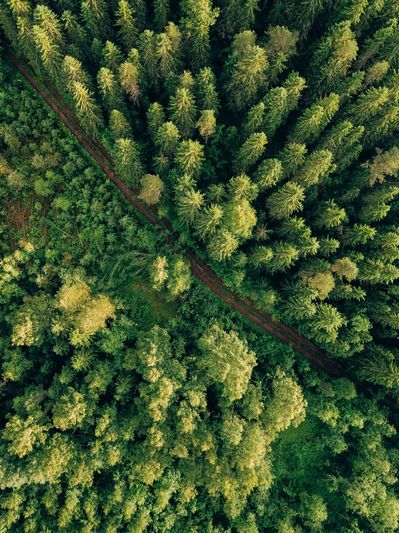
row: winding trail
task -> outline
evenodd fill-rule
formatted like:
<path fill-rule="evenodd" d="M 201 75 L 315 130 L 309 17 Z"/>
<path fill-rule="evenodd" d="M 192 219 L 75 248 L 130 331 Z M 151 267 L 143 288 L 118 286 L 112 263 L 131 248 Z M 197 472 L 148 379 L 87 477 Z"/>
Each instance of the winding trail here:
<path fill-rule="evenodd" d="M 240 296 L 226 286 L 216 273 L 205 263 L 198 256 L 191 248 L 185 247 L 183 252 L 189 261 L 192 274 L 235 311 L 241 314 L 251 322 L 284 343 L 289 345 L 313 364 L 335 378 L 345 375 L 339 361 L 331 359 L 316 345 L 285 324 L 275 320 L 268 314 L 258 309 L 251 300 Z M 139 199 L 136 192 L 127 187 L 114 171 L 112 158 L 101 143 L 86 132 L 75 113 L 49 82 L 41 82 L 29 72 L 27 68 L 16 59 L 12 52 L 8 49 L 6 54 L 22 75 L 58 116 L 87 152 L 98 164 L 106 175 L 118 188 L 125 197 L 141 214 L 145 218 L 160 229 L 165 239 L 172 247 L 176 248 L 178 235 L 168 220 L 164 218 L 159 218 L 155 209 L 143 204 Z"/>

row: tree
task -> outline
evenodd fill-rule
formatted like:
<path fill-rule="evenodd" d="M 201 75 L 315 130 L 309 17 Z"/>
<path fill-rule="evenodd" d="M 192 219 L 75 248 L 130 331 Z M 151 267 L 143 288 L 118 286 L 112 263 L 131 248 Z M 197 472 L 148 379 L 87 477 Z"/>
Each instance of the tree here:
<path fill-rule="evenodd" d="M 320 134 L 331 121 L 338 110 L 340 99 L 338 95 L 332 92 L 330 95 L 318 100 L 303 112 L 296 122 L 291 138 L 292 142 L 312 143 L 318 138 Z"/>
<path fill-rule="evenodd" d="M 146 174 L 140 179 L 140 191 L 139 198 L 149 205 L 153 205 L 159 203 L 161 195 L 165 187 L 163 182 L 158 175 Z"/>
<path fill-rule="evenodd" d="M 168 261 L 166 257 L 162 256 L 157 256 L 154 261 L 150 264 L 148 269 L 151 283 L 151 285 L 154 289 L 158 291 L 163 288 L 168 277 Z"/>
<path fill-rule="evenodd" d="M 356 264 L 348 257 L 344 257 L 336 260 L 331 266 L 331 270 L 336 273 L 339 278 L 346 278 L 349 282 L 357 278 L 358 272 L 358 268 Z"/>
<path fill-rule="evenodd" d="M 248 30 L 252 27 L 255 21 L 255 15 L 259 8 L 258 9 L 259 0 L 223 0 L 221 12 L 223 30 L 229 35 L 233 35 L 241 31 Z"/>
<path fill-rule="evenodd" d="M 279 153 L 279 158 L 283 165 L 284 175 L 288 177 L 293 175 L 303 164 L 307 153 L 307 149 L 304 144 L 292 143 L 288 143 L 284 149 Z"/>
<path fill-rule="evenodd" d="M 268 65 L 267 55 L 264 49 L 256 45 L 256 37 L 254 32 L 249 31 L 245 31 L 236 35 L 233 41 L 231 53 L 225 67 L 225 76 L 227 80 L 225 84 L 225 88 L 231 108 L 236 111 L 240 111 L 252 104 L 256 96 L 265 86 L 265 77 Z"/>
<path fill-rule="evenodd" d="M 351 163 L 357 159 L 363 148 L 361 142 L 365 129 L 363 126 L 354 126 L 349 120 L 343 120 L 331 128 L 319 141 L 318 148 L 329 150 L 333 155 L 337 172 L 341 172 L 350 166 Z"/>
<path fill-rule="evenodd" d="M 130 51 L 130 50 L 136 43 L 138 35 L 138 30 L 136 26 L 136 20 L 135 22 L 134 12 L 131 6 L 127 0 L 118 0 L 118 3 L 116 13 L 116 25 L 118 29 L 118 35 L 119 39 L 123 42 L 126 51 Z"/>
<path fill-rule="evenodd" d="M 235 236 L 246 239 L 250 237 L 253 229 L 256 224 L 256 212 L 250 204 L 248 200 L 244 198 L 234 197 L 223 205 L 223 228 L 227 229 Z"/>
<path fill-rule="evenodd" d="M 194 175 L 198 174 L 201 168 L 202 163 L 204 159 L 204 147 L 197 141 L 190 140 L 186 141 L 181 141 L 176 150 L 175 160 L 181 170 L 185 174 L 190 174 Z"/>
<path fill-rule="evenodd" d="M 147 120 L 147 127 L 148 131 L 154 142 L 158 134 L 159 128 L 164 125 L 165 119 L 165 115 L 164 110 L 162 106 L 159 102 L 153 102 L 148 108 L 146 116 Z"/>
<path fill-rule="evenodd" d="M 286 270 L 294 264 L 297 260 L 299 256 L 298 250 L 292 244 L 281 241 L 276 241 L 271 244 L 272 257 L 267 266 L 268 270 L 273 273 Z"/>
<path fill-rule="evenodd" d="M 273 256 L 273 252 L 270 247 L 268 247 L 261 245 L 263 246 L 256 246 L 252 251 L 249 259 L 251 264 L 253 264 L 255 268 L 262 268 L 268 265 L 271 260 Z"/>
<path fill-rule="evenodd" d="M 258 195 L 258 188 L 246 174 L 242 174 L 237 176 L 232 177 L 229 181 L 228 186 L 229 191 L 232 197 L 238 199 L 245 199 L 249 201 L 255 200 Z"/>
<path fill-rule="evenodd" d="M 169 121 L 164 123 L 158 127 L 156 132 L 154 142 L 159 147 L 161 151 L 167 155 L 173 155 L 179 142 L 180 136 L 178 129 L 173 122 Z"/>
<path fill-rule="evenodd" d="M 239 243 L 237 238 L 228 230 L 224 228 L 220 228 L 209 238 L 207 246 L 207 250 L 211 258 L 216 261 L 222 261 L 230 257 L 237 248 Z"/>
<path fill-rule="evenodd" d="M 169 264 L 169 272 L 167 282 L 167 287 L 172 297 L 175 298 L 189 289 L 191 284 L 191 275 L 189 263 L 184 259 L 180 256 L 175 256 Z"/>
<path fill-rule="evenodd" d="M 303 187 L 295 182 L 289 181 L 283 185 L 276 191 L 269 196 L 266 202 L 267 207 L 272 218 L 281 219 L 288 217 L 293 213 L 302 209 L 305 196 Z"/>
<path fill-rule="evenodd" d="M 321 181 L 334 169 L 332 153 L 327 150 L 315 150 L 306 158 L 304 163 L 292 180 L 297 182 L 305 188 L 315 185 Z"/>
<path fill-rule="evenodd" d="M 116 79 L 112 71 L 105 67 L 102 67 L 98 72 L 97 76 L 97 80 L 100 92 L 102 94 L 104 102 L 106 106 L 109 110 L 117 109 L 121 107 L 122 103 L 122 96 Z"/>
<path fill-rule="evenodd" d="M 241 340 L 235 332 L 226 333 L 217 324 L 213 324 L 209 328 L 207 332 L 202 335 L 198 341 L 198 346 L 202 353 L 202 357 L 199 361 L 199 367 L 201 371 L 205 372 L 211 381 L 221 385 L 222 388 L 221 393 L 226 402 L 231 403 L 242 398 L 246 392 L 253 369 L 256 363 L 256 357 L 254 352 L 250 351 L 246 343 Z"/>
<path fill-rule="evenodd" d="M 196 111 L 195 100 L 190 90 L 186 88 L 178 88 L 175 94 L 170 98 L 169 109 L 170 116 L 172 120 L 177 126 L 181 134 L 184 138 L 188 138 L 191 134 L 195 127 Z"/>
<path fill-rule="evenodd" d="M 204 198 L 203 194 L 199 191 L 190 189 L 177 196 L 177 212 L 182 222 L 188 225 L 194 223 L 195 220 L 204 202 Z"/>
<path fill-rule="evenodd" d="M 140 82 L 140 70 L 138 65 L 134 64 L 130 61 L 126 61 L 120 65 L 119 70 L 119 79 L 122 89 L 137 106 L 141 95 Z"/>
<path fill-rule="evenodd" d="M 165 27 L 169 18 L 170 8 L 170 0 L 154 0 L 154 18 L 157 31 L 162 31 Z"/>
<path fill-rule="evenodd" d="M 210 29 L 215 23 L 219 14 L 219 9 L 213 8 L 211 0 L 183 0 L 181 6 L 182 18 L 180 22 L 183 31 L 183 35 L 187 43 L 191 64 L 195 70 L 203 66 L 207 61 L 210 49 Z"/>
<path fill-rule="evenodd" d="M 257 104 L 252 106 L 249 110 L 247 114 L 246 120 L 243 128 L 246 135 L 248 136 L 256 132 L 262 131 L 264 129 L 265 117 L 265 106 L 264 102 L 260 102 Z"/>
<path fill-rule="evenodd" d="M 104 45 L 102 53 L 103 59 L 103 65 L 108 68 L 112 71 L 114 75 L 118 75 L 120 65 L 123 63 L 124 57 L 121 51 L 116 44 L 111 41 L 107 40 Z"/>
<path fill-rule="evenodd" d="M 92 92 L 88 90 L 86 86 L 79 81 L 73 81 L 71 87 L 71 92 L 79 118 L 81 119 L 83 126 L 87 128 L 90 131 L 97 132 L 103 122 L 100 110 L 95 102 Z"/>
<path fill-rule="evenodd" d="M 267 142 L 267 138 L 264 132 L 259 133 L 254 133 L 250 135 L 242 145 L 239 150 L 236 158 L 235 165 L 236 169 L 240 172 L 244 172 L 250 167 L 254 165 L 260 158 L 264 153 Z"/>
<path fill-rule="evenodd" d="M 114 140 L 121 138 L 127 138 L 131 135 L 131 131 L 130 126 L 123 113 L 116 109 L 112 109 L 110 115 L 110 126 L 111 130 Z"/>
<path fill-rule="evenodd" d="M 318 94 L 325 93 L 334 89 L 334 85 L 338 83 L 347 73 L 358 52 L 358 47 L 355 36 L 350 26 L 350 22 L 346 20 L 332 26 L 325 35 L 319 42 L 313 55 L 310 66 L 310 71 L 312 75 L 312 84 Z"/>
<path fill-rule="evenodd" d="M 216 78 L 211 68 L 209 67 L 203 67 L 198 73 L 195 79 L 195 86 L 198 105 L 200 109 L 209 109 L 215 112 L 219 109 L 219 99 L 218 94 L 216 88 Z"/>
<path fill-rule="evenodd" d="M 318 215 L 315 223 L 317 227 L 329 229 L 334 228 L 340 225 L 347 220 L 347 216 L 345 210 L 337 205 L 334 200 L 327 200 L 329 201 L 322 202 L 318 210 Z"/>
<path fill-rule="evenodd" d="M 205 240 L 206 237 L 213 234 L 221 223 L 223 215 L 223 211 L 222 207 L 216 204 L 212 204 L 205 207 L 199 212 L 195 222 L 195 232 L 201 239 Z"/>
<path fill-rule="evenodd" d="M 204 139 L 207 144 L 208 139 L 214 134 L 216 127 L 216 120 L 214 110 L 203 110 L 197 122 L 196 126 L 198 129 L 200 134 Z"/>
<path fill-rule="evenodd" d="M 287 67 L 287 63 L 290 57 L 296 54 L 296 45 L 299 35 L 297 31 L 291 32 L 286 26 L 275 26 L 270 28 L 266 31 L 267 41 L 265 48 L 270 60 L 270 72 L 273 83 L 278 77 Z"/>
<path fill-rule="evenodd" d="M 128 186 L 136 186 L 144 173 L 142 164 L 140 160 L 140 156 L 138 148 L 136 144 L 133 140 L 126 138 L 119 138 L 115 144 L 115 162 L 117 171 Z"/>

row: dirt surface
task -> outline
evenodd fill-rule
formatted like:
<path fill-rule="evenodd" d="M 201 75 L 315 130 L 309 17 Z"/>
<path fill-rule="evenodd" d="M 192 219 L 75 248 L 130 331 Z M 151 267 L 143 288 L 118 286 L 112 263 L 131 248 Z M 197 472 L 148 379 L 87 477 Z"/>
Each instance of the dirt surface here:
<path fill-rule="evenodd" d="M 254 324 L 284 343 L 290 345 L 296 351 L 315 365 L 330 375 L 336 377 L 342 376 L 343 372 L 339 361 L 329 358 L 319 347 L 309 340 L 303 337 L 296 331 L 281 322 L 275 320 L 268 314 L 258 309 L 251 300 L 241 297 L 228 288 L 214 271 L 198 257 L 194 250 L 186 247 L 183 252 L 189 260 L 192 273 L 217 296 L 233 309 Z M 85 132 L 78 118 L 75 113 L 49 82 L 40 82 L 29 72 L 27 68 L 16 59 L 9 50 L 7 55 L 19 71 L 58 116 L 92 158 L 96 161 L 107 176 L 118 188 L 128 201 L 150 222 L 160 228 L 165 239 L 172 247 L 176 248 L 177 236 L 168 220 L 157 216 L 156 210 L 144 204 L 139 200 L 136 192 L 128 188 L 114 172 L 112 159 L 100 142 Z"/>

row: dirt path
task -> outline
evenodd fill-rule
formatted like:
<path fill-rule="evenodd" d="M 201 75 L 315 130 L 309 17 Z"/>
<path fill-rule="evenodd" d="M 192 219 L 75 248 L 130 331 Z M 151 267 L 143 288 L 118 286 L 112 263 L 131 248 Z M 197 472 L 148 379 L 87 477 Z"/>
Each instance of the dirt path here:
<path fill-rule="evenodd" d="M 275 320 L 268 314 L 258 309 L 251 300 L 240 296 L 226 286 L 216 273 L 205 263 L 201 260 L 191 248 L 185 248 L 184 253 L 189 260 L 192 273 L 216 295 L 237 312 L 245 317 L 254 324 L 284 343 L 290 345 L 300 354 L 313 364 L 332 376 L 337 377 L 344 375 L 339 361 L 331 359 L 316 345 L 285 324 Z M 11 52 L 6 53 L 19 71 L 58 116 L 92 158 L 96 161 L 107 176 L 118 188 L 129 202 L 150 222 L 159 227 L 168 243 L 174 246 L 176 242 L 176 235 L 169 220 L 158 217 L 156 211 L 141 202 L 134 191 L 128 188 L 114 172 L 112 158 L 98 140 L 87 134 L 82 127 L 78 118 L 72 110 L 49 82 L 42 84 L 30 74 L 25 66 L 18 62 Z"/>

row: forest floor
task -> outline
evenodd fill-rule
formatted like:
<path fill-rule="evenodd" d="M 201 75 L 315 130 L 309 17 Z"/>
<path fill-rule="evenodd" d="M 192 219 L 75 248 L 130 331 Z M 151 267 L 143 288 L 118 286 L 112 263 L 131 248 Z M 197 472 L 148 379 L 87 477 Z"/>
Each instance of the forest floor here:
<path fill-rule="evenodd" d="M 190 262 L 190 267 L 193 275 L 229 306 L 248 320 L 260 328 L 294 349 L 313 364 L 332 376 L 338 377 L 343 375 L 343 371 L 339 362 L 330 358 L 317 346 L 309 340 L 303 337 L 296 331 L 279 321 L 274 320 L 270 315 L 258 309 L 251 300 L 242 297 L 230 290 L 210 267 L 202 261 L 192 249 L 185 247 L 183 252 Z M 116 174 L 113 168 L 113 161 L 102 144 L 83 129 L 78 118 L 73 111 L 50 83 L 46 82 L 39 82 L 37 78 L 28 72 L 27 68 L 16 59 L 10 51 L 8 54 L 9 58 L 23 76 L 58 116 L 64 124 L 77 139 L 85 150 L 98 164 L 107 176 L 118 188 L 129 202 L 150 222 L 160 228 L 165 239 L 172 247 L 176 248 L 177 238 L 170 222 L 163 218 L 158 217 L 156 211 L 140 201 L 134 191 L 128 188 Z M 138 290 L 137 285 L 132 290 Z"/>

